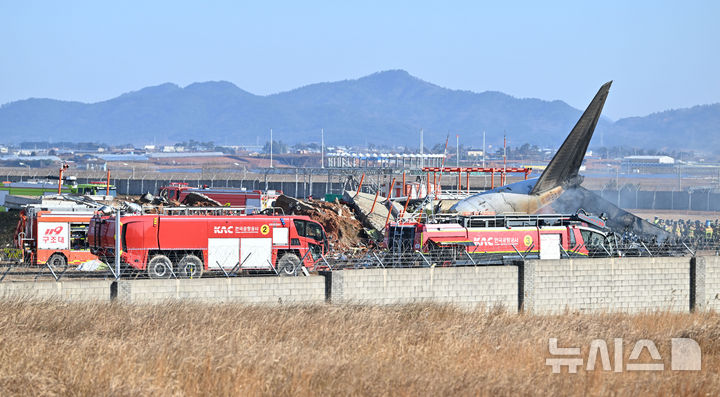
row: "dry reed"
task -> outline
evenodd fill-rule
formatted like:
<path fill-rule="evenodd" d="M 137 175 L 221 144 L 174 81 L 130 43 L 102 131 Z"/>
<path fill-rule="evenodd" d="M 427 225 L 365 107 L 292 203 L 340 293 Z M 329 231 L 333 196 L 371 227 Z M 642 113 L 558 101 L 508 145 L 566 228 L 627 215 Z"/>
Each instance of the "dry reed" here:
<path fill-rule="evenodd" d="M 4 302 L 0 311 L 0 395 L 235 395 L 511 395 L 717 395 L 720 390 L 720 315 L 713 313 L 683 314 L 659 313 L 634 315 L 614 314 L 572 314 L 541 316 L 505 313 L 501 310 L 466 311 L 447 306 L 425 305 L 379 307 L 375 306 L 285 306 L 279 307 L 187 304 L 141 305 Z M 545 362 L 550 337 L 559 337 L 561 347 L 581 346 L 585 359 L 591 339 L 604 338 L 612 350 L 612 338 L 625 338 L 625 361 L 637 339 L 648 338 L 656 342 L 668 370 L 661 372 L 618 373 L 580 370 L 578 374 L 553 374 Z M 669 370 L 669 343 L 671 337 L 691 337 L 698 341 L 703 350 L 703 370 L 698 372 L 674 372 Z"/>

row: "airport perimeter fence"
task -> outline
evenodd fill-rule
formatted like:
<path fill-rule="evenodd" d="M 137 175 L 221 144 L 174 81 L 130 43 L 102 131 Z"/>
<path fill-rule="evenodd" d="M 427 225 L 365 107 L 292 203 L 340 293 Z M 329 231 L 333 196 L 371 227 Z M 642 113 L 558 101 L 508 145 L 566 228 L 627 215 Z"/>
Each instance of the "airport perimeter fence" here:
<path fill-rule="evenodd" d="M 273 265 L 267 257 L 263 269 L 254 262 L 252 270 L 247 265 L 252 254 L 233 264 L 227 258 L 215 257 L 215 264 L 208 269 L 204 269 L 202 254 L 196 251 L 177 251 L 170 255 L 155 255 L 147 264 L 132 266 L 122 262 L 118 270 L 112 259 L 103 261 L 91 261 L 78 265 L 50 258 L 45 264 L 33 264 L 22 260 L 16 250 L 4 249 L 0 261 L 0 282 L 15 281 L 85 279 L 145 279 L 149 278 L 170 279 L 222 277 L 295 276 L 309 275 L 314 272 L 353 269 L 434 267 L 503 265 L 513 265 L 528 259 L 542 259 L 541 252 L 534 246 L 523 249 L 512 247 L 512 251 L 500 252 L 490 252 L 482 251 L 476 247 L 467 251 L 466 247 L 445 248 L 430 252 L 421 252 L 416 250 L 394 251 L 385 249 L 353 250 L 342 252 L 334 252 L 324 255 L 309 250 L 301 257 L 294 255 L 285 259 L 281 258 Z M 568 249 L 561 246 L 543 253 L 550 259 L 561 259 L 595 257 L 668 257 L 706 255 L 718 255 L 720 251 L 720 242 L 714 240 L 699 239 L 695 240 L 676 241 L 659 244 L 637 241 L 623 241 L 612 246 L 600 245 L 579 245 Z"/>
<path fill-rule="evenodd" d="M 168 173 L 158 177 L 157 174 L 139 172 L 135 175 L 124 177 L 110 177 L 110 184 L 116 187 L 117 194 L 124 195 L 142 195 L 146 193 L 157 194 L 160 188 L 175 183 L 186 183 L 191 186 L 206 186 L 212 188 L 242 188 L 248 190 L 271 190 L 282 191 L 294 197 L 302 198 L 327 194 L 341 194 L 345 189 L 345 179 L 339 175 L 313 173 L 308 171 L 282 175 L 277 178 L 271 178 L 270 174 L 247 173 L 239 172 L 232 174 L 176 174 Z M 104 177 L 77 177 L 76 182 L 80 184 L 105 181 Z M 25 181 L 33 178 L 20 175 L 8 175 L 3 176 L 5 181 L 18 182 Z"/>
<path fill-rule="evenodd" d="M 110 183 L 116 186 L 118 194 L 131 195 L 140 195 L 149 192 L 155 194 L 161 186 L 166 186 L 172 182 L 183 182 L 195 186 L 205 186 L 220 188 L 244 188 L 250 190 L 278 190 L 294 197 L 303 198 L 313 195 L 317 196 L 328 193 L 341 194 L 345 187 L 346 175 L 336 174 L 329 174 L 330 169 L 292 169 L 295 171 L 285 174 L 240 171 L 234 172 L 213 172 L 209 170 L 199 173 L 166 173 L 162 174 L 139 171 L 111 177 Z M 669 210 L 674 211 L 720 211 L 720 188 L 707 186 L 668 188 L 656 188 L 651 190 L 646 186 L 642 187 L 638 184 L 625 184 L 618 189 L 603 188 L 592 192 L 623 209 Z M 24 175 L 8 173 L 2 176 L 8 181 L 21 181 L 46 176 L 42 174 L 28 172 Z M 393 174 L 390 172 L 369 177 L 365 181 L 374 181 L 375 184 L 388 183 Z M 77 183 L 87 183 L 100 180 L 104 181 L 104 173 L 98 172 L 96 177 L 83 176 L 77 178 Z M 442 191 L 455 192 L 456 184 L 442 184 Z"/>

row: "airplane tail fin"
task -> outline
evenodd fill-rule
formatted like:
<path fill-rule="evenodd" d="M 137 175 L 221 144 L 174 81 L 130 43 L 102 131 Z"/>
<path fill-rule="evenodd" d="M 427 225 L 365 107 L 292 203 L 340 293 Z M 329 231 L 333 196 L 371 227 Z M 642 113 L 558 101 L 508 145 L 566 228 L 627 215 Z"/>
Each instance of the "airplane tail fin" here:
<path fill-rule="evenodd" d="M 531 194 L 539 194 L 558 186 L 571 182 L 577 178 L 580 167 L 609 92 L 612 81 L 604 84 L 599 90 L 570 133 L 532 189 Z"/>

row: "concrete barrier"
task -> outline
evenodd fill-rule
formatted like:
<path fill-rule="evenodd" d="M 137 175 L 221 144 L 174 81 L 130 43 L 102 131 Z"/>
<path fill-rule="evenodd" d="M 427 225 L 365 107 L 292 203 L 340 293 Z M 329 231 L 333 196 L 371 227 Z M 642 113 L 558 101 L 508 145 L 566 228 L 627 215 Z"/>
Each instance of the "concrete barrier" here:
<path fill-rule="evenodd" d="M 158 280 L 122 280 L 118 282 L 77 280 L 25 282 L 4 281 L 0 283 L 0 299 L 43 300 L 58 300 L 74 302 L 105 301 L 114 300 L 127 303 L 160 303 L 175 300 L 202 302 L 233 302 L 253 304 L 315 304 L 329 301 L 336 304 L 404 304 L 426 302 L 471 307 L 489 307 L 502 306 L 512 312 L 523 310 L 529 313 L 545 314 L 572 311 L 596 312 L 600 311 L 632 313 L 655 310 L 681 312 L 696 310 L 720 310 L 720 256 L 691 258 L 687 257 L 613 258 L 546 260 L 530 260 L 516 266 L 494 266 L 339 270 L 308 277 L 248 277 Z"/>
<path fill-rule="evenodd" d="M 607 258 L 587 259 L 531 260 L 525 262 L 523 272 L 523 302 L 525 311 L 533 313 L 557 313 L 565 310 L 576 311 L 616 311 L 633 313 L 646 311 L 665 310 L 677 312 L 688 312 L 690 308 L 690 258 L 684 257 L 669 258 L 651 257 L 649 258 Z"/>
<path fill-rule="evenodd" d="M 332 276 L 330 295 L 332 303 L 391 304 L 402 304 L 422 302 L 447 303 L 468 307 L 482 306 L 489 307 L 502 306 L 513 312 L 518 311 L 518 268 L 514 266 L 480 266 L 478 267 L 406 268 L 343 270 L 332 272 Z"/>
<path fill-rule="evenodd" d="M 102 280 L 84 280 L 80 281 L 69 280 L 60 282 L 50 281 L 24 281 L 20 282 L 6 281 L 0 283 L 0 299 L 37 300 L 57 300 L 71 302 L 109 302 L 111 299 L 111 282 Z"/>
<path fill-rule="evenodd" d="M 694 305 L 696 310 L 711 310 L 720 311 L 720 257 L 715 256 L 696 257 L 693 264 L 694 291 L 693 297 Z"/>
<path fill-rule="evenodd" d="M 200 302 L 235 302 L 253 304 L 274 304 L 291 303 L 296 304 L 323 303 L 325 299 L 325 279 L 319 275 L 308 277 L 246 277 L 160 280 L 122 280 L 117 283 L 116 300 L 120 302 L 133 303 L 159 303 L 174 300 L 182 300 Z"/>

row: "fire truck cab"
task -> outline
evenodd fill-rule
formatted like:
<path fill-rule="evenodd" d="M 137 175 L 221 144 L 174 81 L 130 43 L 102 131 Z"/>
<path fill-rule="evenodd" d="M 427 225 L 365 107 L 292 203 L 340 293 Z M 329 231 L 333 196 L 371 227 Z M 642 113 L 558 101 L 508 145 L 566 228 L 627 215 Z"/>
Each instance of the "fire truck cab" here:
<path fill-rule="evenodd" d="M 385 234 L 385 245 L 391 252 L 404 253 L 417 251 L 430 254 L 437 261 L 451 261 L 461 257 L 491 255 L 498 257 L 516 257 L 548 259 L 560 259 L 561 255 L 574 256 L 611 256 L 614 245 L 614 234 L 607 230 L 603 219 L 580 212 L 572 215 L 557 214 L 543 215 L 490 215 L 469 216 L 453 215 L 436 215 L 433 223 L 409 222 L 390 223 Z"/>
<path fill-rule="evenodd" d="M 16 228 L 14 242 L 15 247 L 22 249 L 24 261 L 31 264 L 42 265 L 48 263 L 54 268 L 65 268 L 69 265 L 77 265 L 98 258 L 90 252 L 87 237 L 87 230 L 94 211 L 90 209 L 70 207 L 52 210 L 31 205 L 20 211 L 20 220 Z"/>
<path fill-rule="evenodd" d="M 146 271 L 151 278 L 168 278 L 174 274 L 179 277 L 200 277 L 204 271 L 220 270 L 267 271 L 276 272 L 282 275 L 295 275 L 302 266 L 310 267 L 328 251 L 328 241 L 322 225 L 305 216 L 281 216 L 257 215 L 235 216 L 209 215 L 155 215 L 126 215 L 121 217 L 121 256 L 122 262 L 136 269 Z M 115 236 L 115 216 L 96 215 L 90 222 L 89 236 L 91 251 L 106 259 L 114 258 Z"/>

